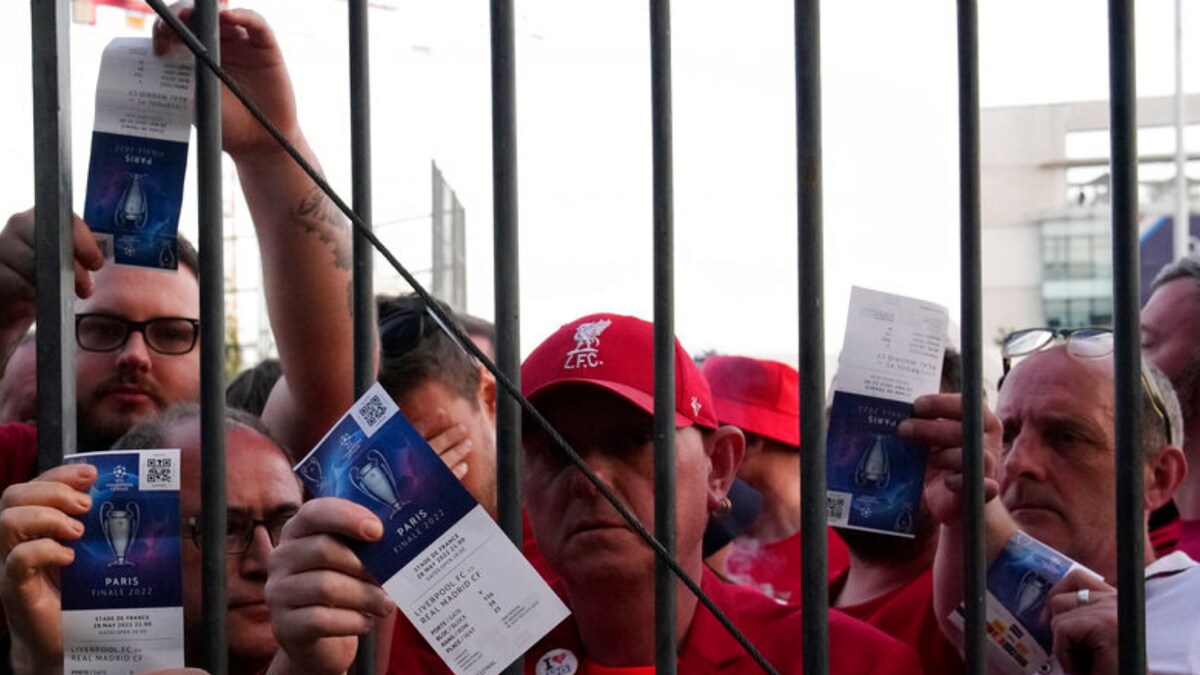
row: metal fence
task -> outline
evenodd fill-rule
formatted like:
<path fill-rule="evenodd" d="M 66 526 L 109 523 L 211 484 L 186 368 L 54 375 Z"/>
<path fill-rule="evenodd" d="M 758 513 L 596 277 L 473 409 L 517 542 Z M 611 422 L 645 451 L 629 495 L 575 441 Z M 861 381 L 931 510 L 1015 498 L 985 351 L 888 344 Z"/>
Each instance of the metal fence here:
<path fill-rule="evenodd" d="M 75 449 L 75 411 L 68 9 L 68 0 L 32 0 L 32 23 L 37 247 L 39 463 L 44 470 Z M 804 667 L 812 675 L 828 673 L 828 601 L 825 558 L 824 371 L 820 21 L 818 0 L 795 0 L 795 24 L 800 362 L 802 374 L 802 480 Z M 1136 414 L 1140 367 L 1138 285 L 1133 0 L 1109 0 L 1114 287 L 1118 489 L 1119 603 L 1121 673 L 1145 673 L 1140 437 Z M 982 533 L 983 494 L 979 154 L 976 1 L 958 0 L 962 326 L 966 492 L 964 569 L 966 573 L 966 655 L 968 672 L 984 672 L 983 606 L 985 573 Z M 514 541 L 521 539 L 520 424 L 525 402 L 519 400 L 520 335 L 515 74 L 512 0 L 491 0 L 496 325 L 498 375 L 508 395 L 500 397 L 497 418 L 499 522 Z M 668 0 L 649 2 L 652 86 L 656 379 L 655 466 L 673 466 L 673 283 L 670 17 Z M 367 0 L 349 0 L 353 209 L 331 194 L 355 224 L 355 388 L 361 393 L 372 380 L 371 249 L 371 196 Z M 225 525 L 224 492 L 222 255 L 203 256 L 202 337 L 203 537 L 220 541 Z M 197 85 L 199 216 L 202 250 L 215 251 L 222 246 L 220 81 L 209 65 L 217 60 L 216 0 L 197 0 L 194 29 L 201 42 L 187 42 L 198 54 Z M 204 549 L 205 667 L 214 673 L 226 672 L 224 551 L 218 546 Z M 674 530 L 674 483 L 671 471 L 655 471 L 656 534 L 669 552 Z M 657 612 L 657 664 L 660 674 L 676 671 L 674 610 Z M 656 606 L 674 608 L 675 584 L 667 558 L 660 556 L 656 571 Z M 365 640 L 358 668 L 367 673 L 373 650 Z M 166 18 L 162 2 L 150 2 Z"/>

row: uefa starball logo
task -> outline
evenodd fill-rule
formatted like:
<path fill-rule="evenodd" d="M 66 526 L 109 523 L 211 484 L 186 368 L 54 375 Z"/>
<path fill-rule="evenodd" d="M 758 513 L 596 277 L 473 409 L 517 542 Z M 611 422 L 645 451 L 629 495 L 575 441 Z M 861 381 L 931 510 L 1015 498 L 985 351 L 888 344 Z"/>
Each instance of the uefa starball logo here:
<path fill-rule="evenodd" d="M 574 337 L 576 344 L 575 348 L 569 351 L 563 369 L 591 368 L 604 364 L 598 357 L 598 350 L 600 343 L 600 336 L 611 324 L 612 320 L 602 319 L 597 321 L 583 323 L 577 327 Z"/>

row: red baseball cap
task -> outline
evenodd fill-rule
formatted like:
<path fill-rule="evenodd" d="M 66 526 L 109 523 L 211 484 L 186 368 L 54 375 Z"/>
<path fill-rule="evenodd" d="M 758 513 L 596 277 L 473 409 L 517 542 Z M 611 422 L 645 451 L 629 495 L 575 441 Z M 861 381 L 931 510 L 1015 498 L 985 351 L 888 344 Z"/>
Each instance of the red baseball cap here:
<path fill-rule="evenodd" d="M 738 356 L 713 355 L 704 360 L 702 371 L 711 389 L 721 423 L 736 426 L 747 432 L 755 434 L 795 447 L 800 446 L 799 413 L 799 378 L 797 370 L 783 363 Z"/>
<path fill-rule="evenodd" d="M 538 346 L 524 361 L 521 372 L 522 392 L 529 399 L 560 385 L 573 383 L 594 385 L 615 393 L 652 415 L 654 410 L 653 324 L 631 316 L 602 313 L 589 315 L 565 324 Z M 677 429 L 694 425 L 712 429 L 719 426 L 709 387 L 698 367 L 676 339 L 675 344 L 675 373 L 676 385 L 675 404 Z"/>

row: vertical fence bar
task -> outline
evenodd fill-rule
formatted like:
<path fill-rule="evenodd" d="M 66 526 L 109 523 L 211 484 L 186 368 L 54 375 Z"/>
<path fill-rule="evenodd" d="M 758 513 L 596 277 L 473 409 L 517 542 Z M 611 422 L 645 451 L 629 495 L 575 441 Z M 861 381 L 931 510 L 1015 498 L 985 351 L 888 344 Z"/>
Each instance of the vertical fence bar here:
<path fill-rule="evenodd" d="M 670 0 L 650 0 L 651 50 L 653 188 L 654 288 L 654 363 L 655 371 L 654 422 L 654 492 L 655 535 L 672 557 L 676 554 L 675 485 L 675 396 L 673 290 L 673 187 Z M 677 668 L 676 643 L 676 581 L 669 567 L 661 557 L 655 556 L 655 634 L 656 672 L 662 675 L 673 675 Z"/>
<path fill-rule="evenodd" d="M 372 208 L 369 40 L 368 0 L 349 0 L 348 5 L 352 193 L 353 210 L 368 228 L 372 222 Z M 356 398 L 364 393 L 375 380 L 374 354 L 375 314 L 373 295 L 372 247 L 360 229 L 355 228 L 353 238 L 353 308 L 354 388 Z M 353 670 L 357 675 L 369 675 L 375 672 L 376 637 L 373 632 L 361 636 Z"/>
<path fill-rule="evenodd" d="M 64 453 L 73 452 L 76 445 L 74 342 L 73 338 L 74 296 L 70 106 L 69 8 L 66 0 L 33 0 L 31 4 L 32 59 L 34 123 L 35 227 L 38 338 L 37 346 L 38 463 L 40 472 L 61 464 Z"/>
<path fill-rule="evenodd" d="M 491 37 L 492 119 L 495 320 L 496 332 L 496 365 L 520 389 L 520 369 L 518 201 L 514 20 L 512 0 L 492 0 L 490 7 Z M 520 482 L 521 468 L 521 407 L 511 396 L 498 396 L 497 401 L 497 475 L 497 516 L 500 526 L 516 545 L 522 546 L 523 528 Z M 505 670 L 506 675 L 521 675 L 524 671 L 523 659 L 518 659 Z M 440 200 L 433 208 L 441 209 Z"/>
<path fill-rule="evenodd" d="M 794 8 L 796 76 L 797 153 L 799 344 L 801 383 L 801 527 L 804 541 L 802 552 L 803 668 L 808 675 L 827 675 L 829 666 L 828 620 L 825 430 L 825 367 L 823 281 L 823 221 L 821 112 L 820 25 L 819 0 L 796 0 Z"/>
<path fill-rule="evenodd" d="M 201 478 L 203 541 L 224 542 L 226 529 L 226 467 L 224 421 L 224 293 L 222 161 L 221 96 L 219 80 L 207 69 L 196 68 L 196 104 L 199 247 L 201 254 L 201 439 L 202 443 Z M 205 546 L 202 550 L 203 655 L 205 668 L 214 675 L 228 673 L 226 617 L 226 554 L 223 546 Z M 212 57 L 219 62 L 218 0 L 197 0 L 193 17 L 194 31 Z"/>
<path fill-rule="evenodd" d="M 1114 335 L 1117 526 L 1118 614 L 1120 672 L 1126 675 L 1145 673 L 1145 628 L 1143 487 L 1142 482 L 1143 450 L 1141 446 L 1140 403 L 1139 271 L 1135 61 L 1134 32 L 1134 4 L 1132 0 L 1109 0 L 1112 233 Z"/>
<path fill-rule="evenodd" d="M 984 624 L 986 572 L 986 561 L 982 528 L 984 507 L 983 482 L 984 477 L 983 432 L 982 335 L 980 199 L 977 9 L 976 0 L 959 0 L 957 21 L 958 43 L 960 218 L 961 350 L 963 369 L 963 439 L 965 481 L 963 525 L 964 529 L 963 550 L 965 621 L 965 660 L 968 672 L 986 671 Z"/>

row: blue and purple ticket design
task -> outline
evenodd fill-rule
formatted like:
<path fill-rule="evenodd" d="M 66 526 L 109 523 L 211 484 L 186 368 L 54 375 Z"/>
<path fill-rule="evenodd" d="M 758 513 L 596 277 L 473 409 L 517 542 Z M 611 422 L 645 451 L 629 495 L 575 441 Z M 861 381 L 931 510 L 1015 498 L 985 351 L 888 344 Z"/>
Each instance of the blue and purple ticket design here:
<path fill-rule="evenodd" d="M 989 646 L 988 663 L 995 671 L 1008 675 L 1060 675 L 1064 671 L 1053 656 L 1052 631 L 1046 605 L 1050 590 L 1069 573 L 1076 569 L 1087 570 L 1062 554 L 1023 532 L 1017 532 L 1006 544 L 988 569 L 985 626 Z M 952 622 L 961 629 L 965 622 L 965 610 L 961 605 L 951 616 Z"/>
<path fill-rule="evenodd" d="M 117 264 L 176 271 L 178 263 L 177 231 L 183 194 L 189 144 L 193 91 L 192 57 L 182 48 L 162 56 L 154 55 L 149 38 L 117 38 L 103 52 L 97 86 L 95 119 L 83 217 L 96 237 L 104 256 Z"/>
<path fill-rule="evenodd" d="M 75 560 L 61 570 L 64 675 L 124 675 L 184 666 L 179 489 L 180 456 L 177 448 L 130 451 L 119 450 L 71 455 L 65 463 L 86 463 L 95 466 L 98 476 L 89 493 L 93 501 L 89 512 L 78 518 L 84 525 L 84 535 L 73 544 Z"/>
<path fill-rule="evenodd" d="M 294 470 L 313 496 L 346 498 L 371 510 L 384 524 L 385 536 L 377 543 L 352 545 L 360 560 L 454 673 L 466 675 L 494 675 L 509 665 L 569 614 L 563 603 L 405 417 L 379 384 L 372 386 Z"/>
<path fill-rule="evenodd" d="M 851 292 L 850 311 L 833 394 L 827 436 L 827 516 L 830 525 L 912 538 L 919 524 L 927 454 L 925 447 L 906 442 L 896 435 L 897 424 L 912 416 L 913 402 L 919 396 L 939 392 L 948 317 L 946 308 L 926 301 L 855 287 Z"/>

